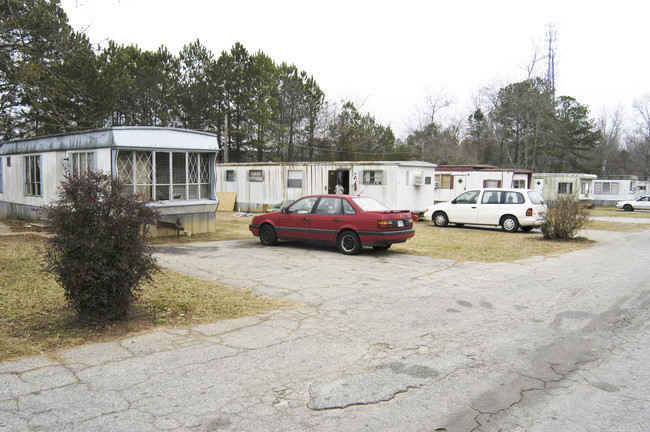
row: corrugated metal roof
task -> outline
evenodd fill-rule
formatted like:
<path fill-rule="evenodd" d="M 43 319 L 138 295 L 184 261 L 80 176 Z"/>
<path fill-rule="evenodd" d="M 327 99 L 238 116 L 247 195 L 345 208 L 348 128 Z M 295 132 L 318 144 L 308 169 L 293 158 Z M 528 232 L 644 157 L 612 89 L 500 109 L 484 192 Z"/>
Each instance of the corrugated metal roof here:
<path fill-rule="evenodd" d="M 0 147 L 0 155 L 5 154 L 38 153 L 51 151 L 80 150 L 103 148 L 131 148 L 171 150 L 206 151 L 218 151 L 219 147 L 216 135 L 204 132 L 171 128 L 128 126 L 63 134 L 19 140 L 3 143 Z"/>
<path fill-rule="evenodd" d="M 300 161 L 296 162 L 248 162 L 222 163 L 218 166 L 270 166 L 282 166 L 286 165 L 301 166 L 324 166 L 328 165 L 335 166 L 347 166 L 374 165 L 379 166 L 383 165 L 396 166 L 406 166 L 426 168 L 436 167 L 437 165 L 433 163 L 421 161 Z"/>

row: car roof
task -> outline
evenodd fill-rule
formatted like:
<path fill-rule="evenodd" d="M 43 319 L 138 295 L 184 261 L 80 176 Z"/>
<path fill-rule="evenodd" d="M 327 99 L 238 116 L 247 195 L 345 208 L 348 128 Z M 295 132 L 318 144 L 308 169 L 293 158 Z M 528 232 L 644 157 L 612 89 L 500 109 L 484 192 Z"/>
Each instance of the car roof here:
<path fill-rule="evenodd" d="M 499 187 L 491 188 L 487 187 L 485 188 L 474 188 L 466 190 L 465 192 L 472 191 L 483 191 L 487 190 L 494 191 L 513 191 L 517 192 L 528 191 L 536 191 L 533 189 L 511 188 L 497 188 Z"/>
<path fill-rule="evenodd" d="M 359 195 L 343 194 L 316 194 L 314 195 L 306 195 L 296 199 L 293 201 L 297 201 L 299 199 L 311 197 L 341 197 L 358 198 L 356 197 L 362 198 L 366 198 L 366 196 Z"/>

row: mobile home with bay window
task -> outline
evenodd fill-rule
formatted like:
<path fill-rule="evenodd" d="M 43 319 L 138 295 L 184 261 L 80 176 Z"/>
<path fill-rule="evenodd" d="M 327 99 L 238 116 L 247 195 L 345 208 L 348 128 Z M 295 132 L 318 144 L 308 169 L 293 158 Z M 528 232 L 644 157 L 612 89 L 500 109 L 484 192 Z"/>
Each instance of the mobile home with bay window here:
<path fill-rule="evenodd" d="M 109 173 L 123 181 L 129 192 L 143 194 L 160 213 L 164 221 L 174 222 L 179 219 L 185 229 L 196 233 L 213 231 L 217 228 L 215 212 L 218 204 L 215 192 L 215 161 L 219 149 L 216 136 L 208 133 L 169 128 L 145 127 L 116 127 L 89 131 L 11 141 L 0 145 L 0 217 L 35 220 L 41 217 L 39 209 L 51 203 L 56 199 L 59 185 L 66 172 L 82 173 L 91 170 Z M 163 227 L 160 233 L 155 227 L 152 234 L 168 234 Z"/>

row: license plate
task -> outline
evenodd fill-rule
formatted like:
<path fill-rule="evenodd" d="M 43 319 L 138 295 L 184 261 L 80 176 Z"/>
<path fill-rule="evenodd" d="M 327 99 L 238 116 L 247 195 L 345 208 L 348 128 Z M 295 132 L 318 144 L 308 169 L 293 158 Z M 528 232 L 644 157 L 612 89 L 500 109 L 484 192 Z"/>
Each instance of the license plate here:
<path fill-rule="evenodd" d="M 402 220 L 398 220 L 397 222 L 397 226 L 400 227 L 404 227 L 404 221 Z"/>

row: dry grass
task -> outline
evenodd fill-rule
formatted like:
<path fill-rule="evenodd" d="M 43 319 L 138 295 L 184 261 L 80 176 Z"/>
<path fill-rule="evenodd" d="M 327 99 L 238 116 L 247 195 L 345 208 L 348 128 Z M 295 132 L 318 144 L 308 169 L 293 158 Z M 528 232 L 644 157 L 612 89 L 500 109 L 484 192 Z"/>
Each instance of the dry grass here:
<path fill-rule="evenodd" d="M 0 361 L 20 356 L 31 355 L 90 342 L 113 340 L 135 332 L 148 330 L 161 325 L 171 327 L 260 314 L 271 310 L 292 307 L 296 304 L 255 294 L 250 291 L 230 288 L 167 270 L 159 272 L 154 279 L 154 283 L 142 288 L 141 295 L 128 320 L 109 324 L 100 327 L 85 325 L 77 321 L 74 312 L 67 307 L 63 290 L 49 274 L 43 272 L 42 251 L 46 243 L 43 238 L 32 236 L 0 237 Z"/>
<path fill-rule="evenodd" d="M 650 211 L 643 210 L 630 212 L 622 210 L 612 206 L 606 207 L 596 207 L 590 210 L 590 216 L 615 217 L 645 218 L 650 218 Z"/>
<path fill-rule="evenodd" d="M 252 238 L 252 235 L 248 228 L 253 218 L 249 216 L 234 217 L 232 212 L 216 212 L 217 226 L 215 233 L 210 233 L 194 234 L 190 237 L 180 236 L 163 237 L 151 239 L 151 242 L 155 244 L 170 243 L 186 243 L 204 241 L 218 241 L 225 240 L 248 239 Z"/>
<path fill-rule="evenodd" d="M 420 222 L 415 224 L 416 235 L 405 243 L 393 245 L 391 250 L 398 251 L 404 253 L 458 261 L 469 261 L 492 262 L 514 261 L 535 256 L 555 256 L 575 250 L 591 246 L 594 242 L 581 238 L 563 241 L 551 241 L 542 239 L 542 234 L 537 230 L 527 233 L 507 233 L 495 228 L 456 227 L 452 226 L 441 228 L 435 226 L 430 222 Z"/>
<path fill-rule="evenodd" d="M 593 220 L 591 220 L 586 224 L 585 229 L 592 230 L 618 231 L 627 232 L 639 232 L 643 231 L 650 230 L 650 223 L 636 223 L 616 222 Z"/>

